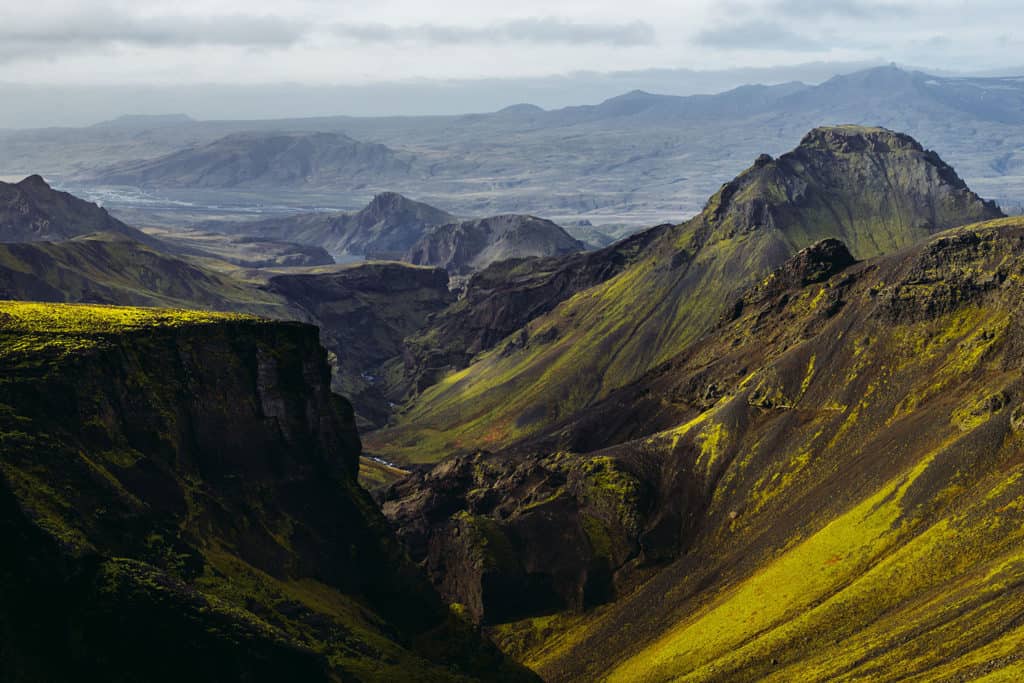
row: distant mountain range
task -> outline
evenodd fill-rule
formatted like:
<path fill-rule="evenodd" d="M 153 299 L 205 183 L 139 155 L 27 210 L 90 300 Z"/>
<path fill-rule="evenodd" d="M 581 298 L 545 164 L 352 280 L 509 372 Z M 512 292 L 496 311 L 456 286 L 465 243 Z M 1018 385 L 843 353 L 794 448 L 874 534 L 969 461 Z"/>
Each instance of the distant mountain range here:
<path fill-rule="evenodd" d="M 344 135 L 333 133 L 236 133 L 212 142 L 149 161 L 123 163 L 97 170 L 91 181 L 98 184 L 131 185 L 143 187 L 228 188 L 291 186 L 324 187 L 344 182 L 357 184 L 382 178 L 399 177 L 409 171 L 411 159 L 402 157 L 383 145 L 358 142 Z M 182 120 L 171 118 L 177 124 Z"/>
<path fill-rule="evenodd" d="M 366 207 L 357 212 L 324 212 L 301 214 L 250 222 L 208 222 L 203 227 L 239 235 L 248 235 L 322 247 L 339 260 L 357 257 L 373 259 L 402 260 L 418 265 L 441 266 L 454 275 L 464 275 L 504 259 L 537 256 L 554 256 L 584 250 L 588 245 L 574 238 L 553 222 L 532 216 L 512 214 L 462 221 L 452 214 L 393 192 L 385 192 L 375 196 Z"/>
<path fill-rule="evenodd" d="M 596 226 L 649 225 L 698 213 L 708 196 L 760 153 L 779 154 L 795 145 L 806 131 L 820 125 L 847 124 L 879 125 L 907 132 L 954 165 L 976 190 L 1012 209 L 1024 203 L 1024 78 L 950 78 L 888 66 L 837 76 L 818 85 L 796 83 L 745 86 L 716 95 L 668 96 L 636 91 L 597 104 L 550 110 L 523 104 L 492 113 L 455 116 L 362 118 L 336 117 L 250 121 L 192 121 L 182 117 L 138 118 L 88 128 L 17 131 L 0 137 L 0 173 L 39 172 L 59 178 L 61 185 L 87 196 L 98 190 L 97 180 L 144 186 L 152 193 L 191 203 L 190 211 L 223 204 L 360 207 L 379 192 L 394 190 L 439 205 L 465 217 L 517 213 L 546 216 L 562 224 L 585 218 Z M 104 200 L 112 208 L 129 201 L 113 193 Z M 292 142 L 279 151 L 270 141 L 283 138 Z"/>

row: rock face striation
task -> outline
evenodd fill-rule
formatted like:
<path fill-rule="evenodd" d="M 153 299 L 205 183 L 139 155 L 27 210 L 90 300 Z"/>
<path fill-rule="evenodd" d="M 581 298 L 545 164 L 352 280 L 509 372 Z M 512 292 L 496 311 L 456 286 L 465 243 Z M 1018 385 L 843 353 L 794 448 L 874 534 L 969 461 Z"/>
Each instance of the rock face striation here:
<path fill-rule="evenodd" d="M 452 275 L 465 275 L 499 261 L 515 258 L 557 256 L 585 250 L 586 245 L 572 237 L 553 222 L 531 216 L 509 214 L 439 226 L 429 231 L 408 251 L 405 260 L 418 265 L 433 265 L 443 267 Z"/>
<path fill-rule="evenodd" d="M 0 303 L 0 446 L 0 525 L 17 552 L 4 553 L 0 563 L 0 679 L 15 681 L 52 680 L 401 680 L 530 679 L 453 616 L 402 554 L 369 496 L 356 483 L 360 446 L 350 403 L 330 391 L 329 370 L 315 328 L 297 323 L 271 323 L 252 318 L 176 311 L 17 303 Z"/>

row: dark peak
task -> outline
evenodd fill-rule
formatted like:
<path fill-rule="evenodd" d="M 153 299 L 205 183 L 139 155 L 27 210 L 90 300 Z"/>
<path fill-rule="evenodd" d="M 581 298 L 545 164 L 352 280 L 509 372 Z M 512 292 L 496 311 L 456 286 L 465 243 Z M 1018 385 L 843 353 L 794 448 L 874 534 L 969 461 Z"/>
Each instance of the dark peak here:
<path fill-rule="evenodd" d="M 754 163 L 754 168 L 759 168 L 771 163 L 775 159 L 770 155 L 765 153 L 761 153 L 757 158 Z"/>
<path fill-rule="evenodd" d="M 391 191 L 388 191 L 376 194 L 364 210 L 375 212 L 396 210 L 414 203 L 412 200 L 399 193 Z"/>
<path fill-rule="evenodd" d="M 922 74 L 905 70 L 893 64 L 866 69 L 848 74 L 838 75 L 829 80 L 825 84 L 841 84 L 872 88 L 890 88 L 903 87 L 911 84 Z"/>
<path fill-rule="evenodd" d="M 44 178 L 36 173 L 25 178 L 17 184 L 18 186 L 25 189 L 31 189 L 48 190 L 51 188 Z"/>
<path fill-rule="evenodd" d="M 854 125 L 840 125 L 815 128 L 803 138 L 797 150 L 822 150 L 841 153 L 862 152 L 886 152 L 896 149 L 905 149 L 923 152 L 923 147 L 911 136 L 883 128 Z"/>
<path fill-rule="evenodd" d="M 747 309 L 773 300 L 784 304 L 787 298 L 786 293 L 816 283 L 824 282 L 857 262 L 843 241 L 833 238 L 826 238 L 804 248 L 792 256 L 773 272 L 761 283 L 747 290 L 734 304 L 725 320 L 735 320 Z"/>
<path fill-rule="evenodd" d="M 803 286 L 823 281 L 840 272 L 856 262 L 845 243 L 835 238 L 826 238 L 801 250 L 793 256 L 776 272 L 776 276 L 784 279 L 794 286 Z"/>

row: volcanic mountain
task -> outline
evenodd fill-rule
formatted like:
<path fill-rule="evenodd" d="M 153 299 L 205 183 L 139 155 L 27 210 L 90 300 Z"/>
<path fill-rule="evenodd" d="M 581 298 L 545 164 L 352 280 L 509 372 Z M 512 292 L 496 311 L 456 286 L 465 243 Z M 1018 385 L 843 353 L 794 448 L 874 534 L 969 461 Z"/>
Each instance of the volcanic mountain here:
<path fill-rule="evenodd" d="M 410 250 L 404 259 L 414 264 L 442 266 L 452 275 L 465 275 L 499 261 L 534 256 L 557 256 L 585 250 L 586 245 L 570 236 L 565 230 L 551 221 L 525 215 L 501 215 L 488 218 L 449 224 L 430 229 Z"/>
<path fill-rule="evenodd" d="M 499 447 L 538 432 L 591 405 L 682 351 L 710 329 L 738 295 L 806 245 L 831 237 L 842 239 L 857 259 L 900 250 L 946 228 L 1002 215 L 998 208 L 972 193 L 949 165 L 908 136 L 883 129 L 843 126 L 816 129 L 807 134 L 796 149 L 776 159 L 763 154 L 752 167 L 721 188 L 698 216 L 676 227 L 656 228 L 651 240 L 626 268 L 612 278 L 578 293 L 528 324 L 506 342 L 477 356 L 471 366 L 447 376 L 417 397 L 396 427 L 370 437 L 372 449 L 415 460 L 429 460 L 466 449 Z"/>
<path fill-rule="evenodd" d="M 510 452 L 461 456 L 414 475 L 387 492 L 385 508 L 414 557 L 426 567 L 447 599 L 464 603 L 477 620 L 490 624 L 501 645 L 551 681 L 693 681 L 890 680 L 908 675 L 924 680 L 1017 680 L 1024 670 L 1020 647 L 1022 549 L 1024 391 L 1020 379 L 1024 219 L 994 220 L 941 233 L 898 253 L 857 262 L 841 241 L 828 239 L 801 251 L 737 298 L 728 315 L 699 341 L 538 440 Z"/>
<path fill-rule="evenodd" d="M 204 145 L 190 148 L 154 159 L 121 163 L 98 171 L 91 180 L 98 184 L 192 188 L 213 188 L 305 186 L 325 187 L 338 182 L 366 181 L 409 174 L 411 167 L 411 157 L 399 154 L 381 144 L 361 142 L 339 133 L 242 132 L 229 135 Z"/>
<path fill-rule="evenodd" d="M 354 255 L 378 258 L 399 259 L 422 237 L 429 227 L 457 221 L 453 215 L 424 203 L 415 201 L 393 192 L 385 192 L 375 196 L 366 207 L 356 213 L 310 213 L 239 223 L 218 223 L 209 227 L 240 234 L 254 235 L 324 247 L 337 258 Z"/>

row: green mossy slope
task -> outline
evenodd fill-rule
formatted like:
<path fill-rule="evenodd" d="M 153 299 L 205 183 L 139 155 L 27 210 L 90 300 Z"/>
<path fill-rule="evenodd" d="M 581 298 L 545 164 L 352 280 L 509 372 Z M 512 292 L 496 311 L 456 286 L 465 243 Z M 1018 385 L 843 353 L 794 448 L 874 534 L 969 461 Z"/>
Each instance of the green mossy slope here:
<path fill-rule="evenodd" d="M 1020 303 L 1024 298 L 1024 220 L 1007 219 L 950 231 L 899 255 L 859 263 L 821 283 L 782 285 L 785 277 L 770 278 L 746 296 L 743 310 L 685 353 L 594 408 L 599 419 L 632 406 L 639 429 L 649 434 L 600 452 L 628 470 L 648 473 L 658 492 L 687 481 L 701 511 L 692 527 L 678 521 L 685 534 L 674 562 L 635 568 L 646 578 L 610 604 L 572 618 L 547 620 L 544 638 L 519 644 L 520 657 L 551 681 L 789 681 L 1018 679 L 1024 675 L 1024 389 L 1024 323 Z M 525 623 L 499 628 L 503 641 L 514 644 Z M 562 438 L 588 426 L 582 422 L 563 427 Z M 655 510 L 667 504 L 656 495 L 649 503 Z"/>
<path fill-rule="evenodd" d="M 812 130 L 795 150 L 775 160 L 765 156 L 712 197 L 702 214 L 674 229 L 661 231 L 628 268 L 609 280 L 576 294 L 490 351 L 480 354 L 468 368 L 448 375 L 417 397 L 395 427 L 369 436 L 369 447 L 399 461 L 432 461 L 458 451 L 502 447 L 539 432 L 589 406 L 681 352 L 711 328 L 733 299 L 801 248 L 829 236 L 844 240 L 858 259 L 902 249 L 939 230 L 1001 215 L 997 208 L 973 195 L 950 167 L 907 136 L 880 129 L 839 127 Z"/>

